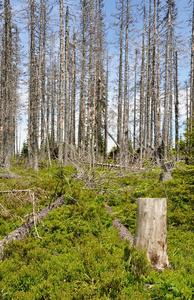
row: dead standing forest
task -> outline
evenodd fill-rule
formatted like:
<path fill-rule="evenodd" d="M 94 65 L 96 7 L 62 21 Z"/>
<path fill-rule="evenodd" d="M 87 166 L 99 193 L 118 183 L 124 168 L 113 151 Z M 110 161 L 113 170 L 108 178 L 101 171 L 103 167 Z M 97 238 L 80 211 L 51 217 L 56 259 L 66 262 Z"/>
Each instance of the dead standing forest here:
<path fill-rule="evenodd" d="M 89 164 L 92 170 L 96 164 L 108 159 L 108 138 L 115 146 L 111 154 L 121 168 L 127 168 L 135 159 L 142 165 L 143 160 L 150 159 L 154 162 L 170 159 L 174 150 L 174 159 L 178 160 L 180 116 L 183 121 L 190 120 L 192 125 L 194 73 L 193 53 L 194 49 L 193 12 L 193 4 L 191 0 L 186 4 L 188 13 L 188 25 L 192 29 L 190 39 L 182 41 L 176 30 L 180 25 L 177 20 L 177 12 L 176 1 L 139 1 L 138 5 L 132 1 L 119 1 L 114 3 L 116 12 L 112 18 L 113 22 L 109 25 L 105 14 L 104 1 L 78 1 L 68 7 L 64 1 L 33 1 L 23 2 L 12 9 L 10 0 L 1 4 L 1 30 L 0 75 L 1 79 L 0 90 L 0 161 L 5 170 L 9 170 L 12 156 L 19 154 L 20 135 L 19 130 L 23 106 L 25 105 L 25 117 L 22 122 L 27 122 L 28 133 L 22 151 L 28 155 L 28 165 L 38 171 L 38 162 L 47 158 L 47 164 L 51 165 L 51 158 L 57 158 L 60 166 L 75 163 L 76 159 Z M 185 56 L 191 58 L 183 84 L 179 82 L 179 60 Z M 112 35 L 112 41 L 108 43 L 108 33 L 111 29 Z M 187 123 L 187 130 L 192 132 L 192 126 Z M 189 52 L 184 53 L 187 43 Z M 189 152 L 189 144 L 184 151 Z M 24 39 L 29 41 L 22 46 Z M 22 96 L 22 89 L 26 91 Z"/>

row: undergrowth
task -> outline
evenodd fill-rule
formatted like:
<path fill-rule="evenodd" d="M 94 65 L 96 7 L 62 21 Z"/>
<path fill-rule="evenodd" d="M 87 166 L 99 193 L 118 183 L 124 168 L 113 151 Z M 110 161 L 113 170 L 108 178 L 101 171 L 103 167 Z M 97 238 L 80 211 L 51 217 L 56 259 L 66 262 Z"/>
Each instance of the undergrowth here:
<path fill-rule="evenodd" d="M 64 206 L 52 211 L 37 227 L 40 238 L 37 238 L 36 231 L 32 231 L 30 236 L 24 240 L 9 243 L 4 252 L 5 258 L 0 264 L 0 299 L 127 299 L 193 299 L 193 269 L 194 265 L 193 232 L 194 168 L 190 166 L 177 166 L 172 175 L 174 180 L 163 183 L 158 183 L 160 169 L 148 169 L 142 173 L 128 172 L 119 173 L 115 171 L 101 170 L 96 171 L 92 184 L 78 179 L 76 172 L 72 166 L 60 169 L 57 167 L 41 169 L 38 174 L 33 171 L 15 167 L 12 171 L 23 177 L 19 179 L 0 179 L 0 190 L 22 190 L 29 189 L 34 192 L 37 212 L 61 195 L 65 194 Z M 129 247 L 128 242 L 122 243 L 112 225 L 114 217 L 118 217 L 129 229 L 133 233 L 135 232 L 137 203 L 137 197 L 167 197 L 168 209 L 168 248 L 169 260 L 173 270 L 167 269 L 161 274 L 151 269 L 144 252 L 134 247 Z M 17 227 L 32 214 L 32 203 L 28 192 L 11 192 L 7 194 L 0 194 L 1 209 L 0 214 L 0 238 L 2 238 Z M 104 204 L 105 202 L 112 207 L 114 213 L 110 216 L 106 211 Z"/>

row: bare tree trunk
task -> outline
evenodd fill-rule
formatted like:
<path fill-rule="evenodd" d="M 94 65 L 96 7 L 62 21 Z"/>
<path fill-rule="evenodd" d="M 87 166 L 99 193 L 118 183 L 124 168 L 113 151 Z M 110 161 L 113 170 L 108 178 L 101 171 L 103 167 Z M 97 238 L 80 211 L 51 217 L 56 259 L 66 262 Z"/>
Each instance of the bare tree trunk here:
<path fill-rule="evenodd" d="M 165 89 L 164 104 L 164 108 L 163 127 L 163 134 L 164 152 L 164 158 L 167 159 L 168 151 L 168 119 L 169 101 L 169 63 L 170 45 L 170 40 L 171 22 L 171 12 L 172 0 L 169 0 L 168 3 L 168 21 L 167 32 L 166 51 L 166 60 L 165 69 L 166 67 L 165 74 Z"/>
<path fill-rule="evenodd" d="M 124 85 L 124 108 L 123 115 L 124 113 L 123 120 L 123 147 L 124 157 L 125 169 L 127 169 L 128 165 L 128 125 L 129 119 L 129 101 L 128 96 L 129 98 L 128 91 L 128 39 L 129 21 L 129 0 L 127 0 L 127 9 L 126 24 L 125 43 L 125 66 Z"/>
<path fill-rule="evenodd" d="M 102 82 L 101 77 L 98 77 L 97 92 L 97 105 L 96 122 L 96 137 L 97 155 L 97 159 L 100 160 L 101 154 L 102 143 L 101 142 L 101 130 L 102 126 L 101 121 L 102 103 Z M 100 73 L 98 70 L 98 74 Z"/>
<path fill-rule="evenodd" d="M 11 140 L 12 132 L 12 104 L 13 106 L 12 99 L 12 62 L 11 64 L 12 57 L 11 59 L 12 53 L 12 44 L 11 21 L 11 11 L 10 2 L 9 0 L 5 0 L 4 3 L 4 11 L 5 15 L 4 28 L 4 58 L 3 56 L 4 61 L 3 65 L 4 67 L 3 73 L 4 79 L 3 93 L 4 99 L 4 105 L 3 109 L 4 117 L 4 139 L 3 144 L 4 150 L 3 154 L 4 160 L 4 166 L 5 170 L 9 171 L 10 167 L 12 151 L 12 138 Z"/>
<path fill-rule="evenodd" d="M 34 0 L 31 0 L 30 5 L 31 3 L 30 14 L 30 68 L 29 91 L 29 118 L 28 122 L 29 130 L 29 163 L 30 167 L 33 167 L 37 172 L 38 170 L 38 71 L 37 73 L 38 67 L 38 63 L 37 59 L 35 55 L 35 5 Z"/>
<path fill-rule="evenodd" d="M 136 47 L 135 52 L 135 64 L 134 71 L 135 75 L 134 86 L 134 118 L 133 123 L 134 121 L 133 128 L 133 149 L 135 152 L 136 144 L 136 122 L 137 124 L 136 117 L 136 107 L 137 103 L 136 105 L 137 99 L 136 99 L 137 83 L 137 60 L 138 50 Z"/>
<path fill-rule="evenodd" d="M 97 19 L 97 10 L 96 8 L 95 23 L 95 28 L 94 47 L 94 75 L 93 82 L 94 80 L 93 93 L 92 105 L 91 114 L 91 118 L 92 122 L 91 127 L 91 166 L 90 166 L 94 177 L 95 156 L 95 127 L 96 109 L 96 97 L 97 79 L 97 74 L 96 70 L 97 66 L 97 28 L 98 24 Z"/>
<path fill-rule="evenodd" d="M 86 87 L 86 12 L 87 4 L 86 0 L 83 0 L 82 17 L 82 53 L 81 72 L 81 87 L 80 98 L 79 117 L 78 137 L 78 147 L 80 152 L 83 156 L 85 149 L 85 115 Z"/>
<path fill-rule="evenodd" d="M 104 160 L 108 159 L 107 158 L 108 142 L 108 76 L 109 72 L 108 67 L 108 54 L 107 57 L 107 62 L 106 79 L 106 86 L 105 103 L 105 108 L 104 125 Z"/>
<path fill-rule="evenodd" d="M 157 79 L 156 54 L 156 0 L 154 0 L 154 15 L 153 34 L 153 58 L 152 77 L 152 98 L 154 114 L 154 145 L 156 156 L 156 160 L 157 158 L 157 150 L 159 146 L 158 133 L 159 135 L 158 128 L 158 109 L 157 90 Z"/>
<path fill-rule="evenodd" d="M 93 45 L 94 41 L 93 34 L 93 26 L 94 10 L 93 12 L 94 5 L 94 1 L 92 0 L 90 0 L 89 5 L 89 58 L 88 85 L 88 92 L 87 111 L 87 133 L 86 142 L 87 152 L 89 156 L 90 166 L 91 164 L 91 131 L 92 121 L 91 116 L 93 91 L 92 86 L 93 88 L 93 80 L 92 76 L 93 64 L 92 66 L 93 60 L 93 49 L 94 51 Z"/>
<path fill-rule="evenodd" d="M 179 139 L 179 128 L 178 124 L 179 114 L 179 109 L 178 92 L 178 65 L 177 50 L 175 53 L 175 145 L 176 157 L 176 161 L 180 160 L 179 159 L 179 143 L 178 145 Z"/>
<path fill-rule="evenodd" d="M 55 144 L 55 111 L 56 95 L 56 65 L 54 61 L 53 53 L 54 47 L 54 34 L 52 34 L 52 39 L 51 44 L 52 42 L 52 47 L 51 51 L 52 51 L 51 57 L 52 77 L 52 85 L 51 102 L 51 152 L 53 152 Z"/>
<path fill-rule="evenodd" d="M 172 30 L 171 28 L 170 37 L 170 51 L 169 55 L 170 55 L 169 59 L 170 69 L 169 71 L 170 75 L 170 81 L 169 98 L 169 109 L 168 120 L 169 136 L 168 141 L 168 146 L 169 150 L 172 150 L 173 134 L 172 122 L 173 108 L 173 73 L 173 60 L 174 50 L 173 39 Z"/>
<path fill-rule="evenodd" d="M 72 63 L 72 85 L 71 102 L 71 134 L 70 138 L 71 150 L 71 158 L 72 156 L 72 145 L 74 148 L 75 144 L 75 107 L 76 89 L 76 36 L 74 32 L 73 39 L 73 46 Z"/>
<path fill-rule="evenodd" d="M 69 114 L 68 110 L 69 106 L 69 72 L 68 67 L 69 61 L 68 63 L 69 57 L 69 31 L 68 24 L 69 14 L 68 7 L 67 5 L 66 12 L 66 16 L 65 35 L 65 107 L 64 126 L 65 141 L 64 150 L 64 165 L 67 165 L 68 161 L 68 151 L 69 135 L 68 120 Z"/>
<path fill-rule="evenodd" d="M 39 41 L 39 84 L 41 107 L 41 130 L 40 134 L 41 138 L 40 139 L 40 156 L 41 160 L 43 160 L 45 155 L 45 114 L 44 116 L 45 108 L 45 64 L 45 59 L 43 63 L 43 30 L 46 30 L 44 29 L 43 28 L 43 17 L 45 6 L 44 8 L 43 0 L 41 0 L 40 22 Z"/>
<path fill-rule="evenodd" d="M 151 0 L 149 2 L 149 24 L 148 31 L 147 50 L 147 66 L 146 75 L 147 73 L 146 80 L 146 115 L 145 119 L 146 137 L 146 148 L 149 149 L 150 145 L 150 126 L 151 122 L 150 113 L 150 101 L 151 93 L 150 89 L 151 77 L 151 65 L 150 67 L 151 61 Z"/>
<path fill-rule="evenodd" d="M 64 91 L 63 93 L 64 85 L 64 47 L 63 42 L 64 28 L 63 15 L 64 17 L 63 10 L 63 0 L 60 0 L 60 82 L 59 101 L 59 144 L 59 158 L 58 156 L 59 161 L 59 165 L 62 166 L 63 162 L 63 109 Z"/>
<path fill-rule="evenodd" d="M 137 222 L 135 235 L 134 239 L 134 243 L 136 247 L 147 250 L 147 256 L 152 265 L 153 268 L 159 270 L 163 270 L 168 267 L 170 267 L 168 258 L 167 247 L 167 202 L 166 198 L 138 198 L 137 218 Z"/>
<path fill-rule="evenodd" d="M 157 147 L 159 147 L 161 143 L 161 136 L 160 132 L 161 128 L 160 129 L 161 125 L 160 123 L 161 115 L 161 105 L 160 88 L 161 83 L 160 66 L 160 29 L 159 10 L 160 0 L 157 0 L 157 99 L 156 103 L 157 107 L 157 125 L 156 123 L 157 129 L 157 133 L 158 133 L 155 137 L 157 141 L 156 142 Z"/>
<path fill-rule="evenodd" d="M 18 128 L 18 115 L 17 117 L 19 102 L 18 93 L 17 91 L 19 79 L 19 71 L 18 67 L 19 59 L 19 37 L 18 28 L 15 24 L 15 26 L 13 26 L 13 30 L 14 30 L 12 39 L 13 41 L 13 51 L 12 49 L 13 55 L 14 55 L 13 60 L 15 60 L 15 65 L 14 63 L 12 67 L 13 79 L 13 90 L 12 95 L 13 93 L 12 118 L 12 123 L 13 121 L 12 128 L 12 143 L 11 141 L 12 149 L 12 153 L 15 155 L 19 154 L 18 153 L 18 138 L 17 134 Z"/>
<path fill-rule="evenodd" d="M 194 118 L 194 1 L 193 3 L 193 9 L 192 26 L 192 31 L 191 48 L 191 61 L 190 82 L 191 80 L 190 85 L 190 118 L 191 120 L 190 125 L 191 123 L 190 128 L 191 132 L 193 131 L 193 127 L 192 126 Z"/>
<path fill-rule="evenodd" d="M 103 91 L 105 84 L 103 62 L 103 55 L 104 51 L 103 46 L 103 15 L 102 10 L 103 4 L 103 0 L 97 0 L 96 5 L 96 10 L 98 15 L 97 18 L 98 27 L 97 44 L 97 48 L 98 52 L 97 59 L 98 60 L 97 65 L 97 73 L 98 81 L 97 92 L 97 96 L 96 123 L 96 137 L 97 153 L 98 161 L 101 157 L 102 153 L 102 148 L 103 144 L 102 139 L 102 120 L 103 100 Z"/>
<path fill-rule="evenodd" d="M 119 82 L 118 101 L 118 109 L 117 128 L 117 142 L 120 147 L 117 147 L 117 153 L 119 160 L 120 168 L 122 164 L 122 149 L 121 145 L 122 139 L 121 133 L 122 133 L 121 127 L 122 129 L 122 98 L 123 80 L 122 76 L 123 68 L 123 18 L 124 4 L 124 0 L 122 0 L 121 13 L 120 33 L 120 49 L 119 68 Z"/>
<path fill-rule="evenodd" d="M 145 65 L 145 17 L 146 11 L 145 0 L 144 1 L 144 15 L 143 28 L 142 45 L 142 56 L 141 69 L 141 73 L 140 90 L 140 126 L 139 130 L 140 152 L 140 164 L 142 167 L 143 151 L 143 121 L 144 103 L 144 83 Z"/>
<path fill-rule="evenodd" d="M 50 116 L 50 110 L 51 104 L 50 106 L 51 86 L 50 78 L 48 75 L 47 82 L 47 109 L 45 125 L 46 141 L 46 152 L 47 164 L 47 168 L 49 164 L 49 166 L 52 166 L 50 153 L 50 149 L 49 132 Z"/>
<path fill-rule="evenodd" d="M 188 81 L 185 81 L 185 85 L 186 97 L 186 127 L 188 132 L 189 130 L 189 122 L 188 124 L 189 120 L 189 114 L 190 116 L 189 111 L 189 100 L 188 85 Z M 186 142 L 187 146 L 187 152 L 188 150 L 188 145 L 189 147 L 188 138 Z"/>

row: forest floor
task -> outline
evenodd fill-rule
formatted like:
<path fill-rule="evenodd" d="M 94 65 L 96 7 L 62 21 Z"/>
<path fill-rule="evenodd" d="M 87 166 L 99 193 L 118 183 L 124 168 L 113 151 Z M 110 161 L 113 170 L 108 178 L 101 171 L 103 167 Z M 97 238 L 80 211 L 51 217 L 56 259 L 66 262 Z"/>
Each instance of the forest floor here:
<path fill-rule="evenodd" d="M 78 172 L 71 166 L 63 167 L 41 168 L 38 173 L 23 166 L 19 167 L 13 164 L 11 172 L 18 175 L 17 178 L 0 178 L 0 239 L 2 239 L 30 219 L 34 222 L 31 232 L 25 239 L 11 242 L 4 248 L 3 258 L 0 262 L 0 299 L 147 299 L 193 299 L 194 293 L 193 279 L 194 275 L 194 216 L 193 212 L 194 200 L 194 166 L 187 166 L 182 163 L 177 165 L 172 173 L 172 180 L 164 182 L 159 182 L 160 168 L 148 164 L 141 170 L 121 171 L 97 167 L 94 175 L 85 168 Z M 137 215 L 137 201 L 138 197 L 163 197 L 167 198 L 168 211 L 167 215 L 168 227 L 168 250 L 169 260 L 173 270 L 167 269 L 161 274 L 151 269 L 144 252 L 130 246 L 128 240 L 122 242 L 114 225 L 115 220 L 119 220 L 122 225 L 134 235 Z M 38 218 L 38 214 L 61 196 L 65 200 L 63 205 L 49 212 L 45 218 Z M 111 207 L 111 214 L 107 211 L 107 207 Z"/>

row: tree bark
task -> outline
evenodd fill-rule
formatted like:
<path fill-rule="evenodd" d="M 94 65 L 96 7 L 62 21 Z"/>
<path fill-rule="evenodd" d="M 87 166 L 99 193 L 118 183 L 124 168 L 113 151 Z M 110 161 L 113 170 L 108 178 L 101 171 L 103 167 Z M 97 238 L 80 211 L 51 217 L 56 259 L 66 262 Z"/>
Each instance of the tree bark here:
<path fill-rule="evenodd" d="M 128 165 L 128 132 L 129 112 L 129 104 L 128 85 L 128 42 L 129 22 L 129 0 L 127 0 L 127 9 L 126 22 L 125 41 L 125 58 L 124 85 L 124 102 L 123 121 L 123 145 L 124 161 L 125 169 L 127 169 Z"/>
<path fill-rule="evenodd" d="M 171 16 L 172 0 L 168 0 L 168 18 L 167 31 L 166 48 L 166 52 L 165 77 L 165 89 L 164 104 L 164 108 L 163 127 L 163 134 L 164 152 L 164 159 L 167 159 L 168 153 L 168 119 L 169 101 L 169 64 L 170 46 L 170 41 L 171 23 Z"/>
<path fill-rule="evenodd" d="M 60 0 L 60 78 L 59 105 L 59 143 L 59 158 L 58 156 L 59 161 L 59 165 L 62 166 L 63 162 L 63 104 L 64 96 L 63 98 L 64 92 L 63 93 L 64 85 L 64 47 L 63 42 L 64 44 L 63 37 L 64 33 L 63 10 L 63 0 Z"/>
<path fill-rule="evenodd" d="M 134 71 L 135 75 L 134 84 L 134 118 L 133 123 L 134 121 L 133 128 L 133 151 L 135 151 L 136 145 L 136 121 L 137 123 L 136 119 L 137 115 L 136 117 L 136 107 L 137 103 L 136 105 L 137 99 L 136 100 L 137 88 L 137 60 L 138 50 L 136 47 L 135 52 L 135 62 Z"/>
<path fill-rule="evenodd" d="M 69 19 L 69 13 L 68 6 L 67 6 L 66 10 L 66 14 L 65 33 L 65 107 L 64 126 L 65 141 L 64 150 L 64 165 L 67 165 L 68 161 L 68 152 L 69 134 L 68 122 L 69 112 L 69 72 L 68 68 L 69 60 L 69 29 L 68 25 Z"/>
<path fill-rule="evenodd" d="M 79 115 L 78 138 L 78 146 L 80 154 L 83 155 L 85 150 L 85 112 L 86 92 L 86 24 L 87 6 L 87 2 L 88 1 L 84 0 L 82 2 L 82 25 L 81 23 L 82 29 L 82 50 L 81 73 L 81 81 L 80 96 Z"/>
<path fill-rule="evenodd" d="M 142 54 L 141 71 L 140 90 L 140 125 L 139 132 L 140 150 L 140 166 L 142 166 L 143 154 L 143 121 L 144 103 L 144 83 L 145 65 L 145 29 L 146 31 L 145 24 L 145 19 L 146 11 L 145 0 L 144 1 L 144 6 L 143 11 L 144 15 L 143 28 L 142 47 Z"/>
<path fill-rule="evenodd" d="M 153 268 L 161 271 L 168 267 L 169 267 L 169 263 L 167 249 L 167 202 L 166 198 L 138 198 L 137 218 L 137 222 L 135 235 L 134 239 L 134 243 L 136 247 L 146 250 L 148 259 L 152 264 Z"/>
<path fill-rule="evenodd" d="M 71 150 L 71 158 L 72 156 L 72 145 L 74 148 L 75 144 L 75 109 L 76 91 L 76 35 L 74 32 L 73 37 L 73 46 L 72 63 L 72 85 L 71 102 L 71 133 L 70 138 Z"/>
<path fill-rule="evenodd" d="M 191 119 L 190 125 L 191 123 L 190 127 L 191 133 L 193 129 L 192 127 L 194 115 L 193 110 L 194 112 L 194 1 L 193 3 L 193 8 L 192 25 L 192 30 L 191 47 L 191 60 L 190 83 L 190 121 Z"/>
<path fill-rule="evenodd" d="M 179 143 L 178 145 L 179 139 L 179 128 L 178 124 L 179 118 L 179 112 L 178 89 L 178 65 L 177 50 L 175 53 L 175 149 L 176 153 L 175 158 L 177 162 L 179 159 L 179 152 L 178 154 L 179 148 Z"/>
<path fill-rule="evenodd" d="M 123 78 L 122 74 L 123 70 L 123 18 L 124 4 L 124 0 L 122 0 L 121 5 L 121 12 L 120 35 L 120 48 L 119 67 L 119 82 L 118 101 L 118 108 L 117 127 L 117 141 L 118 145 L 121 145 L 122 140 L 121 136 L 122 120 L 122 99 L 123 91 L 122 93 L 123 85 Z M 117 147 L 117 153 L 119 160 L 120 167 L 122 164 L 122 149 L 121 147 Z"/>

